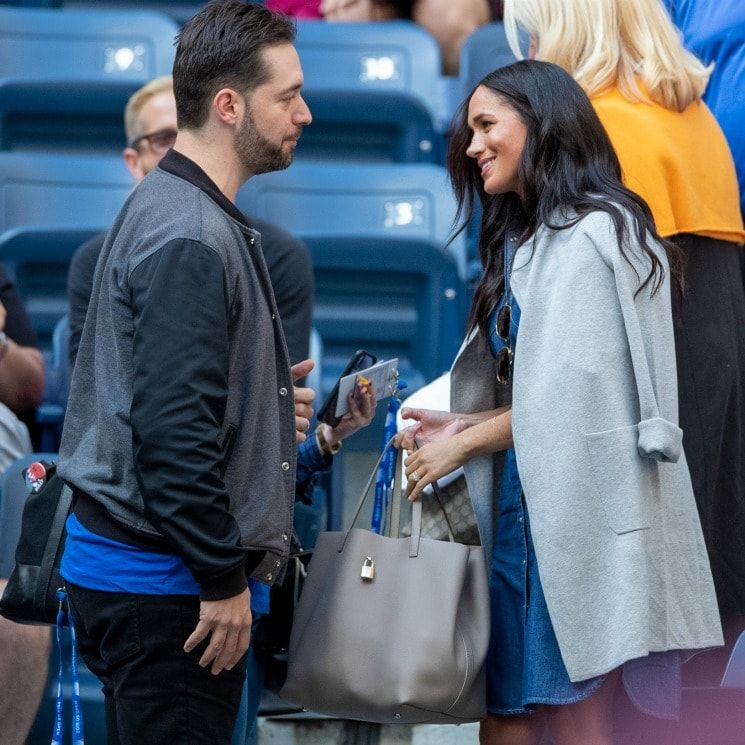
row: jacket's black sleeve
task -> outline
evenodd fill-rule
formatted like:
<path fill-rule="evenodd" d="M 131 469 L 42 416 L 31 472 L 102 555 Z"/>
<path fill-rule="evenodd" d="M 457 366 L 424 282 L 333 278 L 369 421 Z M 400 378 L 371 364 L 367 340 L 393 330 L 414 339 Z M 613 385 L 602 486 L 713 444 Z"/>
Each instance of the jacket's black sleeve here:
<path fill-rule="evenodd" d="M 135 470 L 148 519 L 183 558 L 202 588 L 202 599 L 214 600 L 234 596 L 246 588 L 245 569 L 246 552 L 240 545 L 240 533 L 234 518 L 228 513 L 229 499 L 221 473 L 223 457 L 219 443 L 228 390 L 228 323 L 229 303 L 222 259 L 210 248 L 194 240 L 178 239 L 167 244 L 139 264 L 129 275 L 133 316 L 133 399 L 131 413 Z"/>

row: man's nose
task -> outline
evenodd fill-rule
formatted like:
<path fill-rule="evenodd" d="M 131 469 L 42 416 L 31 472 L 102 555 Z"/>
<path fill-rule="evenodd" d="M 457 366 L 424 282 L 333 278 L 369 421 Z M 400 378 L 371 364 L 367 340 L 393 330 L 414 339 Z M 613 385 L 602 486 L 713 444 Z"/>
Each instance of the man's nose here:
<path fill-rule="evenodd" d="M 304 126 L 309 125 L 312 121 L 312 116 L 310 110 L 302 96 L 300 98 L 300 105 L 294 117 L 294 122 L 299 125 Z"/>

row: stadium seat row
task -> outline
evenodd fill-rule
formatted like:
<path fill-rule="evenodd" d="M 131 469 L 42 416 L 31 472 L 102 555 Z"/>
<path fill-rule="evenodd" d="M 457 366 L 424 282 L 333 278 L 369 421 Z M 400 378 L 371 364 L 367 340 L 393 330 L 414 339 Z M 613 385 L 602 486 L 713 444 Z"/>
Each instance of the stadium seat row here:
<path fill-rule="evenodd" d="M 463 48 L 460 79 L 440 76 L 440 49 L 432 36 L 411 22 L 332 24 L 302 20 L 298 25 L 297 46 L 305 73 L 304 94 L 315 118 L 298 147 L 299 158 L 408 162 L 444 162 L 445 136 L 453 112 L 483 73 L 512 60 L 500 23 L 480 28 Z M 148 80 L 171 72 L 177 23 L 162 13 L 138 10 L 60 10 L 0 7 L 0 150 L 34 149 L 72 152 L 117 152 L 124 142 L 121 112 L 129 95 Z"/>

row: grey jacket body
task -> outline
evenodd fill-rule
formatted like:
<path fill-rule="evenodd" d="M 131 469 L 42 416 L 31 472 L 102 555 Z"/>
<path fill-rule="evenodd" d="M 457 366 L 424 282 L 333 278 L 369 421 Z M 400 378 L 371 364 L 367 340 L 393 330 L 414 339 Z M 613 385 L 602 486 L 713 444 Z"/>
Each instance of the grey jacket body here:
<path fill-rule="evenodd" d="M 288 357 L 258 235 L 186 177 L 175 175 L 181 169 L 217 189 L 195 164 L 174 151 L 132 192 L 107 236 L 95 274 L 92 294 L 74 370 L 59 463 L 60 476 L 88 496 L 112 524 L 126 530 L 137 545 L 161 541 L 157 549 L 180 554 L 209 599 L 225 598 L 246 588 L 246 574 L 271 584 L 281 572 L 288 554 L 293 518 L 296 457 L 294 407 Z"/>
<path fill-rule="evenodd" d="M 708 561 L 678 425 L 676 365 L 670 297 L 670 275 L 662 246 L 653 247 L 665 267 L 665 281 L 653 297 L 648 287 L 633 296 L 651 266 L 638 248 L 628 247 L 634 268 L 621 256 L 611 219 L 597 211 L 566 230 L 553 231 L 541 226 L 534 238 L 518 248 L 510 283 L 521 313 L 514 363 L 512 407 L 514 445 L 547 606 L 569 676 L 574 682 L 603 674 L 628 661 L 656 651 L 698 649 L 722 644 L 721 626 Z M 494 363 L 479 333 L 470 334 L 452 368 L 452 411 L 474 412 L 502 405 L 508 392 L 496 383 Z M 466 476 L 485 551 L 491 555 L 503 456 L 478 457 L 466 465 Z"/>

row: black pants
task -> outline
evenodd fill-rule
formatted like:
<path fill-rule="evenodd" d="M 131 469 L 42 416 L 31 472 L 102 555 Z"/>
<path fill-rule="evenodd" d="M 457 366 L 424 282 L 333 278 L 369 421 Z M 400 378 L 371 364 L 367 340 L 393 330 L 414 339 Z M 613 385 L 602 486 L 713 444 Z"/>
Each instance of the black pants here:
<path fill-rule="evenodd" d="M 686 255 L 686 293 L 681 307 L 677 292 L 672 295 L 678 318 L 675 329 L 678 375 L 680 425 L 683 430 L 683 443 L 692 481 L 722 617 L 726 619 L 745 617 L 745 293 L 742 282 L 743 250 L 737 245 L 700 236 L 680 235 L 674 239 Z"/>
<path fill-rule="evenodd" d="M 245 658 L 231 670 L 224 670 L 217 676 L 197 664 L 209 641 L 207 639 L 188 655 L 183 650 L 183 645 L 198 623 L 199 599 L 193 596 L 159 596 L 95 591 L 68 584 L 68 597 L 76 632 L 79 652 L 89 668 L 102 682 L 105 699 L 108 745 L 229 745 L 245 678 Z"/>

